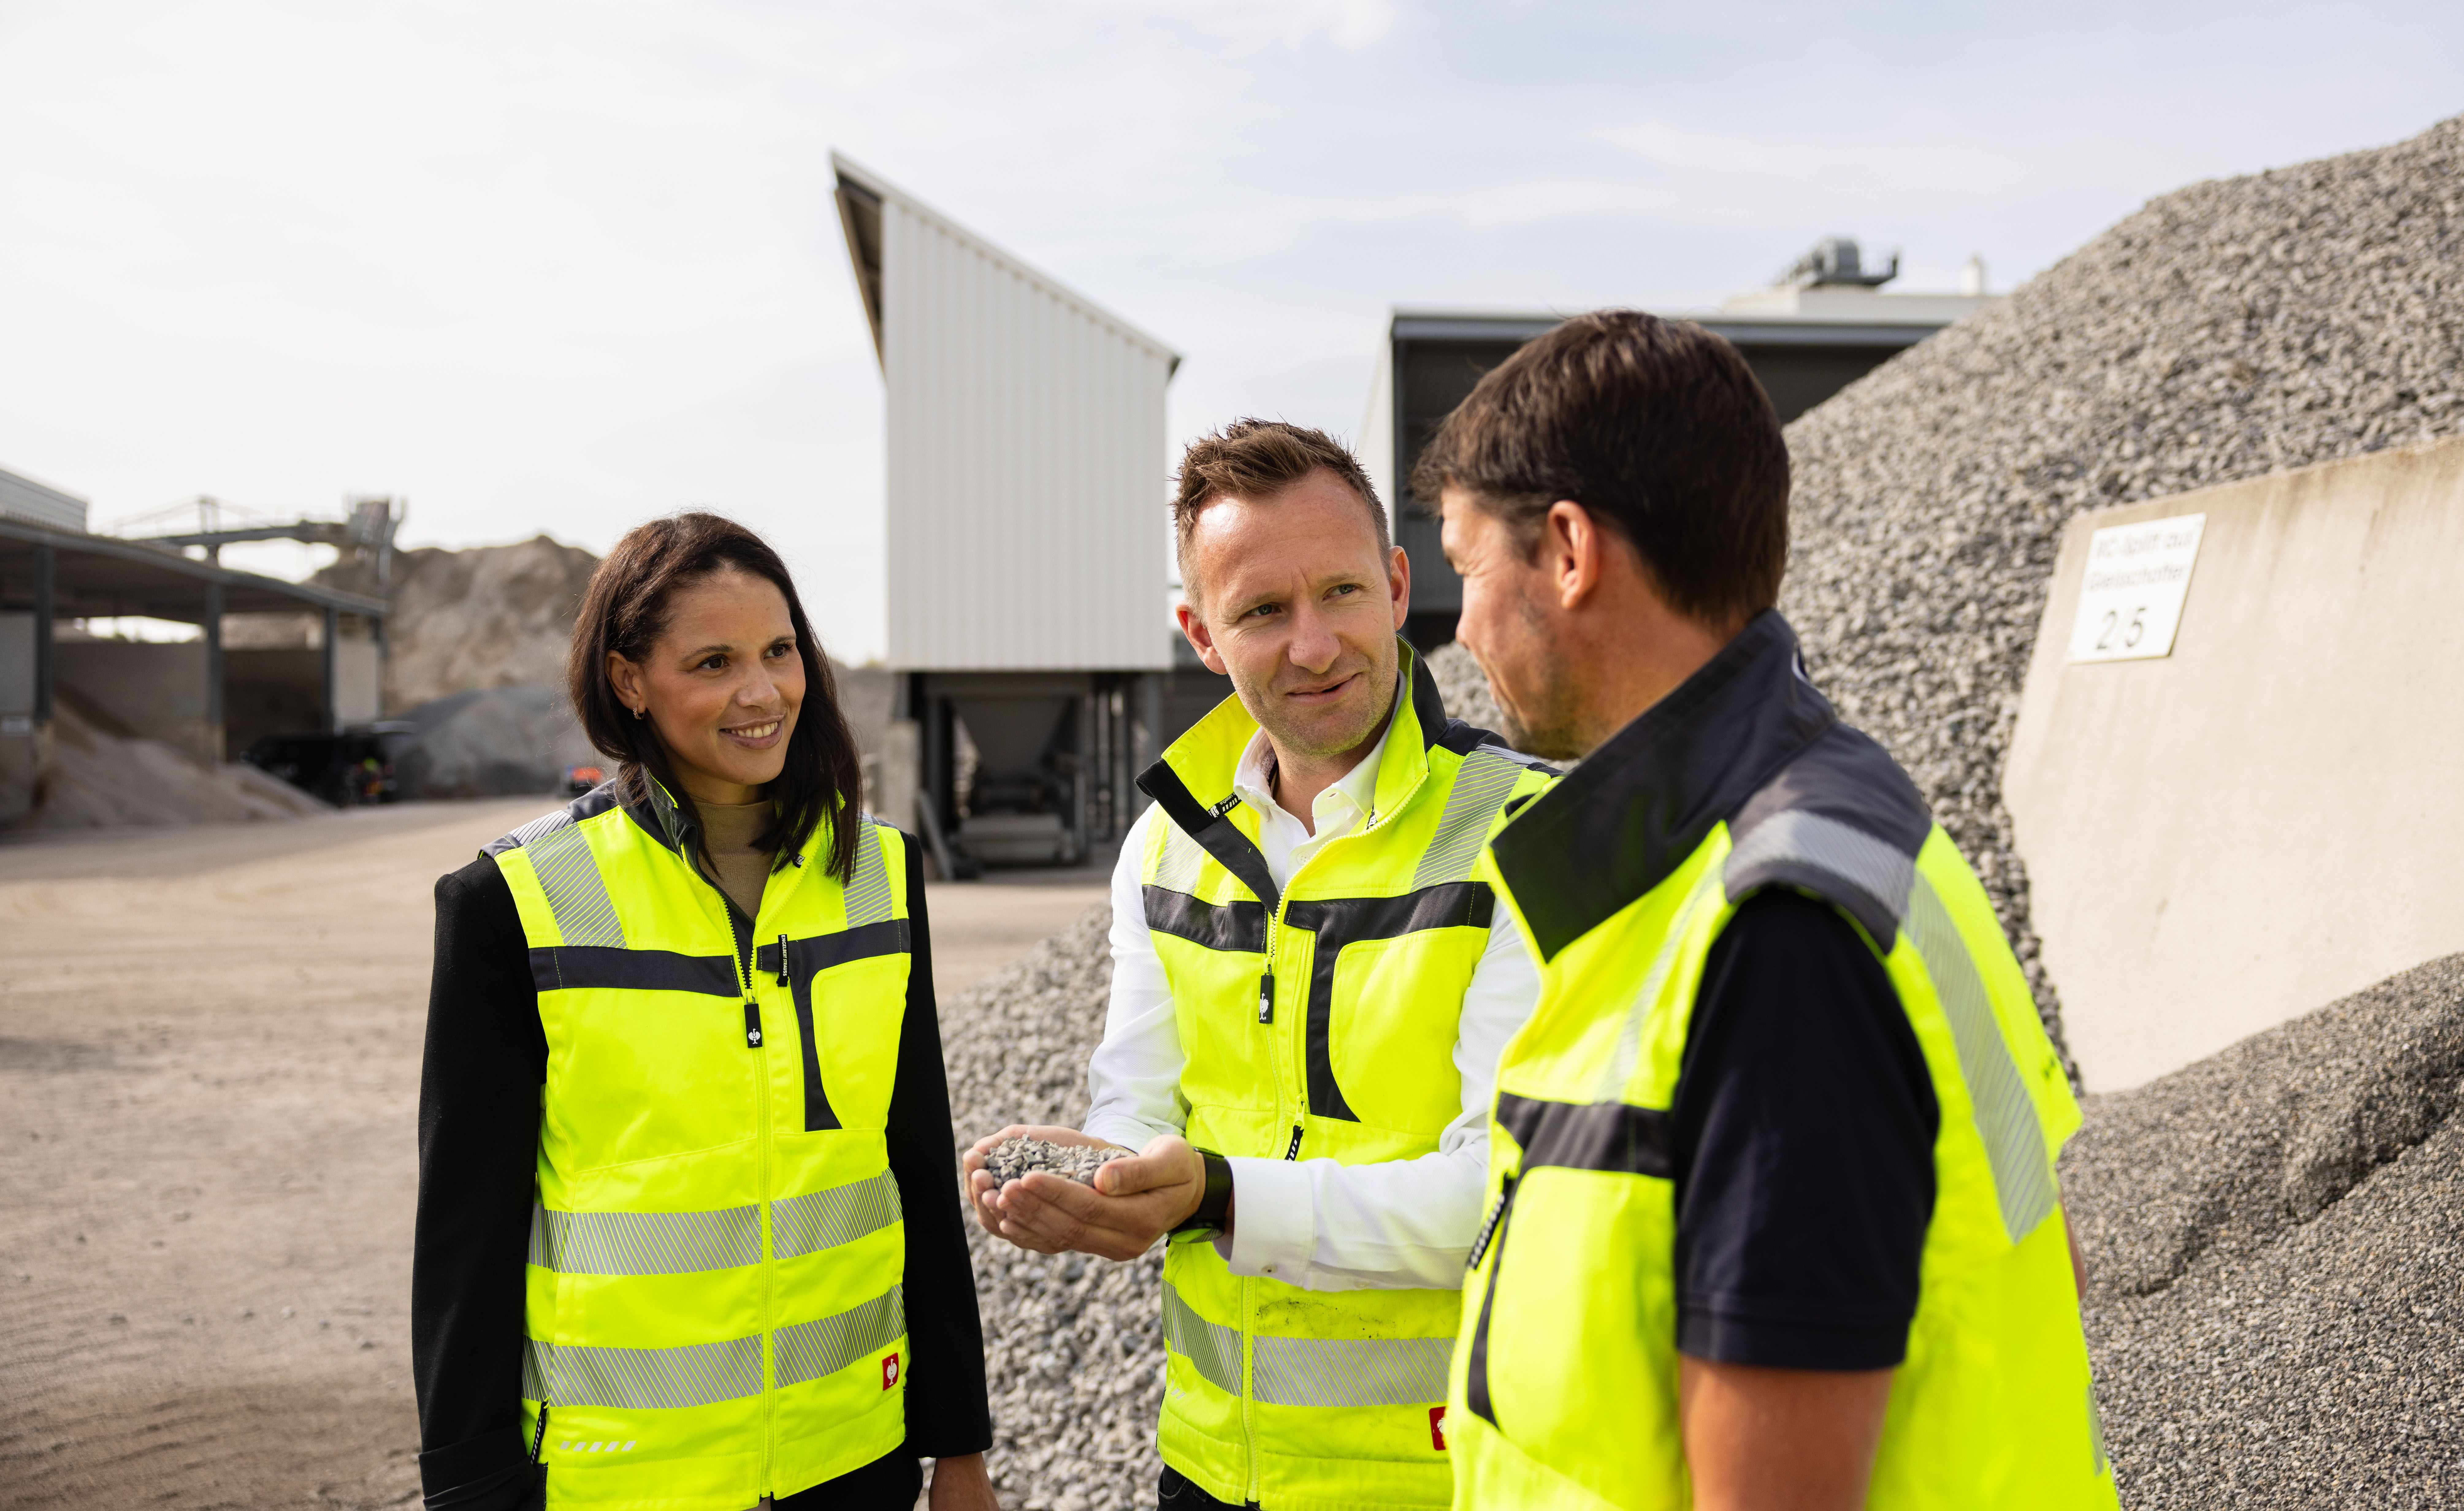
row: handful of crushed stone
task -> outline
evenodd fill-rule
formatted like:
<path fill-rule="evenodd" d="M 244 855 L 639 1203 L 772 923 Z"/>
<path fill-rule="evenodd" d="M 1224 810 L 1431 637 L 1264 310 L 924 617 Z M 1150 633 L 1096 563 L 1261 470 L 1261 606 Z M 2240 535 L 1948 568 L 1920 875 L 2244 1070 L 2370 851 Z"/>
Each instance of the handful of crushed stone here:
<path fill-rule="evenodd" d="M 1114 1159 L 1128 1156 L 1129 1150 L 1061 1145 L 1017 1135 L 997 1145 L 985 1155 L 985 1167 L 1001 1188 L 1031 1172 L 1045 1172 L 1090 1187 L 1097 1169 Z"/>

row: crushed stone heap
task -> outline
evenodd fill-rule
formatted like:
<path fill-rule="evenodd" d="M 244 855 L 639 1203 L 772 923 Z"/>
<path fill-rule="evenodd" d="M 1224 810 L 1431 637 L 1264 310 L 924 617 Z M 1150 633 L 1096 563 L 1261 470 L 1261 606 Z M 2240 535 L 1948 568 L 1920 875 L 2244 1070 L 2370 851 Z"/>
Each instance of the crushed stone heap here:
<path fill-rule="evenodd" d="M 1163 1347 L 1160 1329 L 1162 1244 L 1130 1264 L 1073 1255 L 1039 1256 L 984 1234 L 970 1212 L 964 1215 L 982 1313 L 995 1442 L 987 1460 L 1004 1506 L 1025 1511 L 1126 1511 L 1153 1506 L 1161 1464 L 1153 1441 L 1163 1392 Z M 957 1148 L 1012 1124 L 1079 1127 L 1088 1112 L 1087 1064 L 1102 1035 L 1111 974 L 1108 908 L 1100 905 L 1019 961 L 940 1004 Z"/>
<path fill-rule="evenodd" d="M 1458 643 L 1450 643 L 1430 653 L 1426 662 L 1449 715 L 1491 732 L 1501 732 L 1502 717 L 1479 664 L 1466 647 Z"/>
<path fill-rule="evenodd" d="M 1882 741 L 1909 771 L 1989 888 L 2052 1021 L 2057 1004 L 2042 973 L 1999 783 L 2061 529 L 2075 514 L 2464 432 L 2464 117 L 2401 143 L 2242 178 L 2200 183 L 2156 199 L 2012 295 L 1897 358 L 1789 427 L 1794 486 L 1792 561 L 1781 606 L 1802 636 L 1811 671 L 1848 719 Z"/>
<path fill-rule="evenodd" d="M 2087 1099 L 2087 1126 L 2064 1152 L 2062 1180 L 2091 1277 L 2086 1318 L 2107 1435 L 2124 1504 L 2139 1508 L 2450 1507 L 2464 1500 L 2464 1297 L 2457 1288 L 2464 1232 L 2464 1121 L 2454 1116 L 2464 1071 L 2464 954 L 2423 965 L 2139 1088 Z"/>
<path fill-rule="evenodd" d="M 1016 1136 L 997 1144 L 986 1153 L 985 1166 L 1000 1189 L 1031 1173 L 1044 1172 L 1092 1187 L 1095 1172 L 1105 1164 L 1129 1155 L 1129 1150 L 1072 1146 Z"/>

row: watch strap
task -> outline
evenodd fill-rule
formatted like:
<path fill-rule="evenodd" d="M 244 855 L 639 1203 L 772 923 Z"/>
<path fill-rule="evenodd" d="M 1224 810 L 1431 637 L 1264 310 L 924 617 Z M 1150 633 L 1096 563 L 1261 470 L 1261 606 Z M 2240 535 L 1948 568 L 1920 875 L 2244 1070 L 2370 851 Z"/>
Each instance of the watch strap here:
<path fill-rule="evenodd" d="M 1204 1171 L 1204 1190 L 1197 1209 L 1172 1231 L 1176 1233 L 1201 1231 L 1222 1231 L 1228 1223 L 1233 1192 L 1233 1175 L 1227 1158 L 1215 1150 L 1200 1149 L 1194 1150 L 1200 1156 Z"/>

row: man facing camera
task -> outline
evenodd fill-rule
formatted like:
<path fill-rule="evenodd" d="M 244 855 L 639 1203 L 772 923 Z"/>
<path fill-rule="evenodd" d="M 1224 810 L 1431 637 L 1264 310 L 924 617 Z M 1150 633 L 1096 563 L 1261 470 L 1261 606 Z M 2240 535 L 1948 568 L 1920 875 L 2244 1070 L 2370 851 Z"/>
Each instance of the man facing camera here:
<path fill-rule="evenodd" d="M 1164 1508 L 1256 1505 L 1269 1511 L 1446 1505 L 1453 1490 L 1441 1418 L 1463 1266 L 1480 1216 L 1492 1066 L 1534 1002 L 1537 976 L 1520 939 L 1473 868 L 1490 834 L 1551 780 L 1548 770 L 1444 713 L 1432 678 L 1397 633 L 1408 609 L 1409 570 L 1368 479 L 1350 452 L 1319 431 L 1252 419 L 1195 443 L 1184 456 L 1174 510 L 1186 601 L 1178 621 L 1199 657 L 1236 689 L 1139 779 L 1154 803 L 1129 831 L 1114 879 L 1113 977 L 1106 1038 L 1091 1061 L 1087 1128 L 1012 1128 L 979 1142 L 964 1163 L 982 1225 L 1023 1248 L 1133 1259 L 1169 1234 L 1162 1319 L 1169 1358 L 1160 1438 Z M 1016 1134 L 1141 1151 L 1103 1166 L 1090 1189 L 1041 1172 L 997 1189 L 981 1156 L 999 1139 Z"/>

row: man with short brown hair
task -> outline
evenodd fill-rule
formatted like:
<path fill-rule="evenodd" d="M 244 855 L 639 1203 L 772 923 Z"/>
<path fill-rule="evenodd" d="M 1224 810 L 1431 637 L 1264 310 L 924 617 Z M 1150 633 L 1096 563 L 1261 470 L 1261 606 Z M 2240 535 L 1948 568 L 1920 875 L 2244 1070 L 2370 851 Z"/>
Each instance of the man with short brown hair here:
<path fill-rule="evenodd" d="M 1733 347 L 1698 326 L 1610 311 L 1567 321 L 1486 375 L 1420 456 L 1413 487 L 1441 504 L 1443 548 L 1464 580 L 1460 639 L 1481 661 L 1517 745 L 1583 764 L 1492 840 L 1485 872 L 1541 964 L 1542 999 L 1499 1065 L 1487 1215 L 1473 1253 L 1449 1398 L 1460 1508 L 2108 1508 L 2116 1502 L 2099 1430 L 2054 1159 L 2079 1113 L 1984 890 L 1889 755 L 1840 721 L 1809 678 L 1775 603 L 1787 553 L 1788 453 L 1767 395 Z"/>
<path fill-rule="evenodd" d="M 1133 1259 L 1166 1233 L 1162 1506 L 1257 1505 L 1275 1511 L 1444 1506 L 1452 1496 L 1442 1406 L 1463 1263 L 1479 1216 L 1490 1065 L 1528 1013 L 1536 984 L 1529 957 L 1471 868 L 1508 807 L 1545 789 L 1547 770 L 1444 713 L 1433 681 L 1397 633 L 1408 609 L 1408 569 L 1367 478 L 1350 453 L 1321 431 L 1244 420 L 1189 448 L 1175 504 L 1189 643 L 1236 690 L 1139 779 L 1155 801 L 1127 837 L 1114 881 L 1113 975 L 1106 1039 L 1091 1060 L 1087 1129 L 1008 1128 L 980 1142 L 966 1162 L 984 1227 L 1024 1247 Z M 1102 1167 L 1092 1190 L 1039 1173 L 996 1191 L 981 1151 L 1016 1133 L 1143 1151 Z"/>

